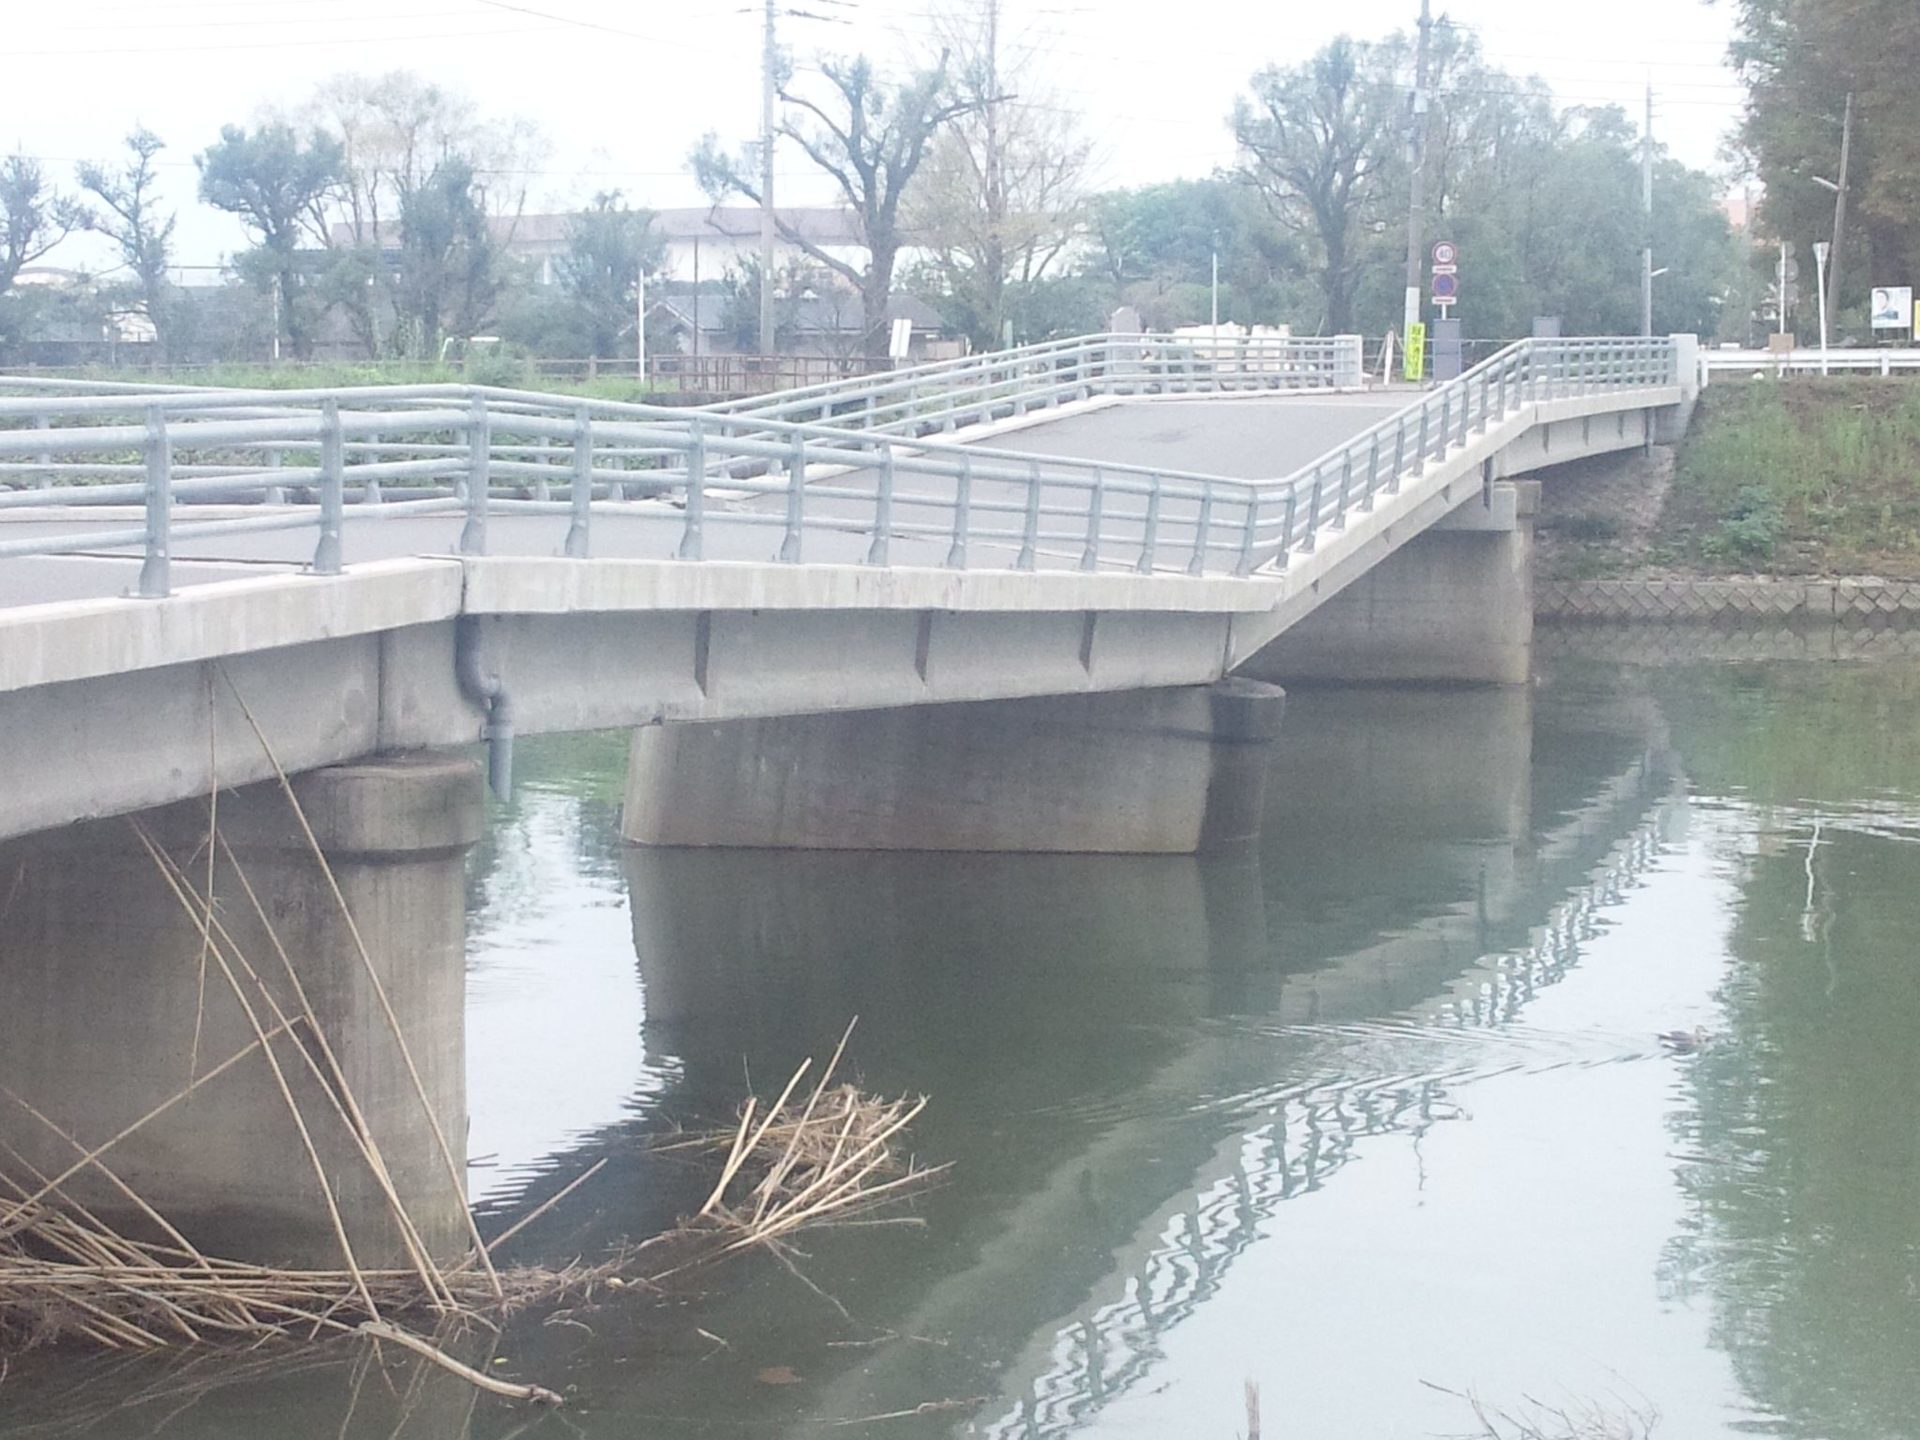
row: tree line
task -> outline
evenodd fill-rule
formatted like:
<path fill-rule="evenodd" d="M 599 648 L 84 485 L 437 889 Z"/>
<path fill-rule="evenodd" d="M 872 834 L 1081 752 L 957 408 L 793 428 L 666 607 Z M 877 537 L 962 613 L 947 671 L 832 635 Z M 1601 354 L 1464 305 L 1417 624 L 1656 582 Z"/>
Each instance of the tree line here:
<path fill-rule="evenodd" d="M 1836 244 L 1836 333 L 1866 332 L 1866 307 L 1871 286 L 1920 284 L 1920 124 L 1913 115 L 1914 76 L 1920 73 L 1920 7 L 1907 0 L 1734 0 L 1736 31 L 1733 59 L 1748 92 L 1743 122 L 1734 139 L 1737 163 L 1764 188 L 1758 217 L 1762 232 L 1806 258 L 1816 240 Z M 1832 189 L 1845 181 L 1847 220 Z M 1811 272 L 1801 288 L 1812 295 Z"/>
<path fill-rule="evenodd" d="M 999 0 L 956 0 L 938 13 L 929 54 L 890 71 L 863 56 L 783 64 L 778 135 L 830 184 L 862 244 L 851 253 L 781 219 L 783 238 L 800 259 L 768 278 L 749 260 L 710 286 L 745 341 L 765 282 L 784 299 L 833 289 L 858 296 L 867 323 L 858 348 L 885 353 L 888 299 L 905 291 L 925 299 L 977 349 L 1098 329 L 1125 303 L 1157 329 L 1207 320 L 1217 256 L 1223 322 L 1291 326 L 1297 333 L 1386 332 L 1400 316 L 1412 155 L 1425 152 L 1430 237 L 1455 241 L 1469 335 L 1524 335 L 1536 315 L 1556 315 L 1569 333 L 1631 333 L 1639 324 L 1640 136 L 1619 108 L 1557 107 L 1546 85 L 1490 66 L 1470 33 L 1441 23 L 1434 35 L 1430 108 L 1412 113 L 1410 39 L 1336 40 L 1302 64 L 1260 68 L 1222 119 L 1236 141 L 1237 163 L 1207 177 L 1104 192 L 1094 185 L 1101 158 L 1074 109 L 1046 84 L 1041 46 L 1006 29 Z M 549 287 L 537 286 L 513 258 L 513 239 L 546 149 L 532 125 L 483 116 L 466 97 L 401 73 L 334 78 L 291 112 L 223 131 L 195 157 L 200 201 L 238 217 L 251 239 L 231 267 L 293 356 L 311 355 L 325 317 L 369 359 L 437 357 L 445 341 L 486 331 L 541 354 L 632 355 L 636 284 L 662 267 L 666 248 L 649 212 L 608 191 L 575 212 Z M 191 317 L 169 279 L 175 220 L 158 201 L 159 137 L 139 129 L 116 160 L 79 166 L 70 191 L 19 155 L 0 166 L 0 339 L 21 333 L 33 309 L 17 274 L 79 228 L 105 236 L 121 264 L 106 294 L 150 318 L 162 356 L 182 348 Z M 1655 176 L 1656 328 L 1744 338 L 1759 309 L 1752 258 L 1733 238 L 1709 177 L 1660 153 Z M 1742 64 L 1772 77 L 1794 47 L 1777 36 L 1809 8 L 1778 0 L 1740 0 L 1748 39 Z M 758 202 L 755 168 L 709 135 L 687 162 L 712 198 Z M 1779 161 L 1770 89 L 1757 81 L 1747 138 L 1765 167 Z M 1875 147 L 1872 165 L 1882 184 L 1898 173 L 1893 150 Z M 1884 244 L 1885 218 L 1873 218 L 1859 243 Z M 1863 114 L 1881 102 L 1863 79 Z M 1864 10 L 1878 0 L 1834 0 Z"/>

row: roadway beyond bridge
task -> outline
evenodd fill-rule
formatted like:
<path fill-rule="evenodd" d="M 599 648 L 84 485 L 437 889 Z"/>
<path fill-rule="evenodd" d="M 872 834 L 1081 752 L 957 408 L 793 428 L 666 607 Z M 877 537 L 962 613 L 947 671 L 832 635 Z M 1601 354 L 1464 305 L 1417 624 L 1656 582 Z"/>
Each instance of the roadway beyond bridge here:
<path fill-rule="evenodd" d="M 363 1259 L 461 1249 L 462 1014 L 463 857 L 484 823 L 476 769 L 459 748 L 485 741 L 495 789 L 508 790 L 515 735 L 621 727 L 635 731 L 622 833 L 638 845 L 1182 853 L 1255 836 L 1286 681 L 1524 682 L 1531 645 L 1529 473 L 1678 433 L 1699 387 L 1693 339 L 1522 341 L 1450 384 L 1425 391 L 1364 391 L 1355 337 L 1199 347 L 1158 337 L 1103 335 L 690 412 L 449 385 L 259 393 L 0 381 L 0 542 L 0 1018 L 0 1079 L 73 1137 L 108 1138 L 228 1058 L 254 1082 L 210 1085 L 116 1146 L 116 1176 L 168 1211 L 217 1222 L 238 1204 L 260 1255 L 300 1253 L 322 1175 L 355 1174 L 352 1126 L 319 1127 L 306 1167 L 277 1090 L 321 1102 L 333 1081 L 294 1068 L 270 1086 L 256 1071 L 297 1019 L 331 1039 L 395 1189 L 426 1220 L 409 1233 L 378 1186 L 326 1182 Z M 0 1137 L 51 1174 L 75 1168 L 51 1127 L 0 1104 Z M 121 1192 L 81 1165 L 74 1193 L 112 1208 Z M 241 960 L 294 955 L 280 979 Z"/>

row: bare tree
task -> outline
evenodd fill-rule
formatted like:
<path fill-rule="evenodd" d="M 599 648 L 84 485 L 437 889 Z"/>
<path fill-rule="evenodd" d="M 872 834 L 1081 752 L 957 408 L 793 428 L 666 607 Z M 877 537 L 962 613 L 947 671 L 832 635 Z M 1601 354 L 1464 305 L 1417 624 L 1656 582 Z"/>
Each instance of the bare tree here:
<path fill-rule="evenodd" d="M 868 259 L 864 270 L 822 246 L 800 228 L 776 213 L 776 222 L 784 239 L 853 285 L 861 295 L 863 314 L 862 351 L 870 356 L 884 356 L 888 340 L 888 311 L 896 262 L 906 242 L 902 225 L 902 201 L 943 126 L 976 108 L 976 102 L 954 95 L 944 53 L 935 65 L 894 84 L 876 76 L 869 59 L 822 60 L 818 69 L 827 83 L 822 99 L 797 93 L 783 82 L 779 93 L 788 110 L 778 132 L 796 141 L 809 160 L 832 179 L 854 215 Z M 701 184 L 716 200 L 735 193 L 757 203 L 761 196 L 747 166 L 721 153 L 715 138 L 709 134 L 690 160 Z"/>
<path fill-rule="evenodd" d="M 1330 334 L 1351 330 L 1358 259 L 1356 241 L 1380 199 L 1382 173 L 1390 146 L 1382 143 L 1394 114 L 1393 90 L 1369 70 L 1366 51 L 1343 36 L 1303 65 L 1282 69 L 1270 66 L 1253 76 L 1251 98 L 1237 100 L 1230 122 L 1243 155 L 1242 176 L 1258 190 L 1280 225 L 1303 236 L 1314 250 L 1324 305 L 1322 326 Z"/>
<path fill-rule="evenodd" d="M 955 97 L 971 106 L 937 137 L 909 208 L 909 223 L 916 244 L 929 252 L 950 312 L 967 329 L 977 349 L 1001 344 L 1018 300 L 1067 250 L 1083 225 L 1093 145 L 1080 134 L 1076 116 L 1034 78 L 1033 46 L 1004 35 L 1002 0 L 973 0 L 936 20 L 938 37 L 952 55 Z"/>
<path fill-rule="evenodd" d="M 0 296 L 12 290 L 20 270 L 40 259 L 85 222 L 85 211 L 72 199 L 57 193 L 48 185 L 37 161 L 15 154 L 0 164 Z"/>
<path fill-rule="evenodd" d="M 404 351 L 458 316 L 425 315 L 415 302 L 446 291 L 435 276 L 395 272 L 388 256 L 396 256 L 402 270 L 438 248 L 409 245 L 400 233 L 404 212 L 439 215 L 450 201 L 444 190 L 450 176 L 461 175 L 472 194 L 454 207 L 482 212 L 495 251 L 508 245 L 524 209 L 533 176 L 545 154 L 544 142 L 530 121 L 485 119 L 470 99 L 404 70 L 379 75 L 341 73 L 322 83 L 298 113 L 303 124 L 337 138 L 343 154 L 342 181 L 329 198 L 327 244 L 336 252 L 329 276 L 329 298 L 344 309 L 369 357 Z M 483 286 L 462 288 L 469 295 L 486 291 Z"/>
<path fill-rule="evenodd" d="M 85 225 L 112 240 L 136 280 L 148 320 L 154 326 L 156 348 L 165 356 L 170 324 L 167 270 L 176 217 L 158 209 L 154 158 L 165 146 L 158 136 L 141 126 L 127 136 L 125 143 L 132 158 L 117 170 L 100 163 L 82 162 L 77 169 L 78 183 L 105 207 L 105 213 L 89 212 Z"/>

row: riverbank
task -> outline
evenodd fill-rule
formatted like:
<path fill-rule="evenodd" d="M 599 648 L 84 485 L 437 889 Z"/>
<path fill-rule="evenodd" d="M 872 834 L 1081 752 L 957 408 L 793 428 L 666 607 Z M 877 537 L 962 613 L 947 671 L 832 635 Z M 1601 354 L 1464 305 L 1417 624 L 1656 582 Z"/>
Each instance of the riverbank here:
<path fill-rule="evenodd" d="M 1874 621 L 1920 615 L 1920 388 L 1903 379 L 1724 380 L 1706 391 L 1689 434 L 1676 449 L 1569 466 L 1544 484 L 1539 518 L 1538 614 L 1550 619 Z"/>

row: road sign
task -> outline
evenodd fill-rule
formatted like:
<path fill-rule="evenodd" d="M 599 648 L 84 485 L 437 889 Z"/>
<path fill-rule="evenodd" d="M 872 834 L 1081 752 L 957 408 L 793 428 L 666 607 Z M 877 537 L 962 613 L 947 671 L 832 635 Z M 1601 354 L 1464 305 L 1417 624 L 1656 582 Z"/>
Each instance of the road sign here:
<path fill-rule="evenodd" d="M 1457 265 L 1458 257 L 1457 247 L 1453 242 L 1439 241 L 1432 246 L 1432 263 L 1436 268 Z"/>
<path fill-rule="evenodd" d="M 1912 331 L 1914 319 L 1913 287 L 1875 287 L 1871 293 L 1871 327 L 1875 330 Z"/>
<path fill-rule="evenodd" d="M 1404 345 L 1404 357 L 1403 376 L 1408 382 L 1418 382 L 1424 379 L 1427 326 L 1423 323 L 1415 323 L 1407 327 Z"/>
<path fill-rule="evenodd" d="M 1431 296 L 1436 303 L 1450 303 L 1458 300 L 1458 276 L 1450 273 L 1436 273 L 1431 280 Z"/>

